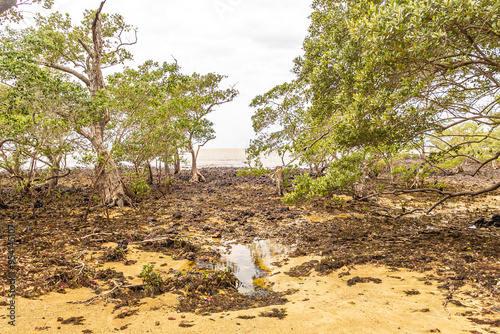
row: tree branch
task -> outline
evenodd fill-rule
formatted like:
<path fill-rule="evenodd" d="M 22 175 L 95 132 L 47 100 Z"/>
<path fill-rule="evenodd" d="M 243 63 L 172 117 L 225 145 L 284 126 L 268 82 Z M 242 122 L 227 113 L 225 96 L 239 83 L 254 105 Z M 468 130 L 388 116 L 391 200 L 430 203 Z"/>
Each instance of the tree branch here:
<path fill-rule="evenodd" d="M 474 197 L 482 194 L 496 190 L 500 188 L 500 182 L 499 182 L 489 187 L 481 189 L 477 191 L 466 191 L 450 194 L 446 196 L 442 199 L 436 203 L 428 210 L 425 212 L 428 214 L 433 211 L 436 207 L 448 200 L 455 197 L 468 196 Z"/>
<path fill-rule="evenodd" d="M 93 54 L 92 51 L 88 45 L 80 38 L 78 38 L 79 43 L 81 44 L 87 53 L 88 53 L 89 57 L 93 58 Z"/>
<path fill-rule="evenodd" d="M 53 63 L 42 61 L 37 61 L 38 64 L 41 65 L 52 68 L 57 69 L 62 71 L 73 75 L 79 79 L 83 82 L 88 86 L 90 86 L 90 80 L 86 77 L 80 73 L 68 67 Z"/>

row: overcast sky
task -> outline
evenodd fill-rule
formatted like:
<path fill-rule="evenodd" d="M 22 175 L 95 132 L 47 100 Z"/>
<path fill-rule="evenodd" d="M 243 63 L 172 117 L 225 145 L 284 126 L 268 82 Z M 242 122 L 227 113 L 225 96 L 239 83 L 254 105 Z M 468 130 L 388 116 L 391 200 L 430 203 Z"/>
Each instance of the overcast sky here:
<path fill-rule="evenodd" d="M 142 1 L 120 0 L 107 0 L 104 12 L 122 14 L 127 22 L 139 28 L 138 43 L 129 49 L 134 55 L 134 62 L 126 65 L 135 66 L 149 59 L 161 62 L 172 61 L 172 54 L 178 61 L 183 73 L 190 74 L 194 72 L 203 73 L 214 72 L 227 75 L 226 85 L 236 83 L 240 94 L 236 100 L 219 108 L 209 118 L 214 122 L 217 138 L 205 146 L 212 148 L 245 148 L 254 135 L 251 125 L 251 117 L 253 110 L 247 106 L 256 95 L 264 93 L 276 85 L 293 79 L 292 69 L 294 58 L 302 54 L 301 48 L 308 29 L 311 0 L 156 0 Z M 55 0 L 54 10 L 70 13 L 76 22 L 80 21 L 84 9 L 97 9 L 101 0 Z"/>

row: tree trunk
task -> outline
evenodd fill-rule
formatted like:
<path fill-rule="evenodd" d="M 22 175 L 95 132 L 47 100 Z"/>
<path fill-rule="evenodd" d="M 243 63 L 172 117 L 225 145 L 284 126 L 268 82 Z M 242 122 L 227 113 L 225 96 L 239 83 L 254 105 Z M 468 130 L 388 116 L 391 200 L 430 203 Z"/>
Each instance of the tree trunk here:
<path fill-rule="evenodd" d="M 354 188 L 355 196 L 359 198 L 363 198 L 367 195 L 367 191 L 366 180 L 368 178 L 366 165 L 363 168 L 363 174 L 360 179 L 359 182 L 354 183 Z"/>
<path fill-rule="evenodd" d="M 170 193 L 170 189 L 172 184 L 172 179 L 170 170 L 168 162 L 170 157 L 170 154 L 168 146 L 165 151 L 165 193 Z"/>
<path fill-rule="evenodd" d="M 21 163 L 19 151 L 16 149 L 12 156 L 13 164 L 13 174 L 16 176 L 21 176 L 22 172 L 21 166 L 23 165 Z"/>
<path fill-rule="evenodd" d="M 424 171 L 425 171 L 424 167 L 424 163 L 426 160 L 426 156 L 425 145 L 424 141 L 422 141 L 421 154 L 422 165 L 419 168 L 417 172 L 415 186 L 417 188 L 422 188 L 424 183 Z"/>
<path fill-rule="evenodd" d="M 178 149 L 175 153 L 174 166 L 174 174 L 177 174 L 181 172 L 181 163 L 179 154 Z"/>
<path fill-rule="evenodd" d="M 394 170 L 394 162 L 393 158 L 390 158 L 389 163 L 389 173 L 390 175 L 391 183 L 394 183 L 395 179 L 394 179 L 395 177 L 393 172 Z"/>
<path fill-rule="evenodd" d="M 91 141 L 98 154 L 98 162 L 96 166 L 96 175 L 99 175 L 97 181 L 97 189 L 100 197 L 106 205 L 111 206 L 118 205 L 121 209 L 126 204 L 131 204 L 130 198 L 126 195 L 125 190 L 116 165 L 113 159 L 109 155 L 108 151 L 103 142 L 102 138 L 98 136 Z"/>
<path fill-rule="evenodd" d="M 161 185 L 162 175 L 163 177 L 162 172 L 161 159 L 160 161 L 156 160 L 155 165 L 156 163 L 156 167 L 158 171 L 158 179 L 157 177 L 158 182 L 157 185 L 159 186 Z"/>
<path fill-rule="evenodd" d="M 197 155 L 192 146 L 189 147 L 192 157 L 191 177 L 191 182 L 206 182 L 206 180 L 202 174 L 198 171 L 197 166 L 196 159 L 197 161 Z"/>
<path fill-rule="evenodd" d="M 49 195 L 51 191 L 57 187 L 58 183 L 59 171 L 59 167 L 55 167 L 57 168 L 52 169 L 49 176 L 50 180 L 48 182 L 48 189 L 47 191 Z"/>
<path fill-rule="evenodd" d="M 109 154 L 104 142 L 104 132 L 107 124 L 110 120 L 109 111 L 103 107 L 101 107 L 99 120 L 90 126 L 91 134 L 89 138 L 98 155 L 98 163 L 96 167 L 96 173 L 100 173 L 97 182 L 97 188 L 100 196 L 103 203 L 109 206 L 113 206 L 117 205 L 121 208 L 126 204 L 131 204 L 130 198 L 126 195 L 125 190 L 116 165 L 114 161 Z M 92 27 L 92 38 L 94 46 L 91 54 L 92 62 L 92 67 L 89 74 L 90 92 L 93 97 L 101 90 L 106 90 L 102 69 L 102 62 L 103 46 L 102 29 L 101 12 L 106 0 L 103 0 L 95 15 Z"/>
<path fill-rule="evenodd" d="M 152 167 L 151 168 L 151 163 L 149 162 L 147 163 L 148 173 L 148 185 L 152 186 L 154 181 Z"/>
<path fill-rule="evenodd" d="M 276 185 L 276 191 L 279 196 L 283 196 L 284 194 L 283 183 L 284 179 L 283 174 L 283 170 L 281 166 L 277 166 L 276 169 L 275 177 Z"/>
<path fill-rule="evenodd" d="M 0 14 L 8 10 L 12 7 L 16 5 L 17 4 L 17 0 L 0 0 Z"/>
<path fill-rule="evenodd" d="M 60 168 L 60 164 L 63 157 L 59 156 L 55 157 L 51 156 L 49 159 L 52 166 L 51 167 L 51 171 L 49 176 L 50 180 L 48 182 L 47 194 L 51 195 L 50 194 L 50 193 L 58 184 Z"/>

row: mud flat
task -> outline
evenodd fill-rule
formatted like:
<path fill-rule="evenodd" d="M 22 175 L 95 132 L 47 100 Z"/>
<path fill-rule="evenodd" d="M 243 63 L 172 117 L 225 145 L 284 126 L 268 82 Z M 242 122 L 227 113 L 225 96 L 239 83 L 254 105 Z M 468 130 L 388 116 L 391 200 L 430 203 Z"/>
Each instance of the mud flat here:
<path fill-rule="evenodd" d="M 171 194 L 163 194 L 157 188 L 135 208 L 115 209 L 105 213 L 98 205 L 92 206 L 88 221 L 82 219 L 90 197 L 90 173 L 83 171 L 64 181 L 54 197 L 44 200 L 43 207 L 33 213 L 29 205 L 2 179 L 2 196 L 8 207 L 0 210 L 1 221 L 16 226 L 16 256 L 19 265 L 16 272 L 16 328 L 9 327 L 7 315 L 8 296 L 7 279 L 11 273 L 7 262 L 8 240 L 2 238 L 0 263 L 2 274 L 0 333 L 396 333 L 500 333 L 500 230 L 496 227 L 470 228 L 479 218 L 489 218 L 499 211 L 499 193 L 451 202 L 431 216 L 411 216 L 396 220 L 377 215 L 377 203 L 359 203 L 346 197 L 343 204 L 318 201 L 296 206 L 284 205 L 274 193 L 273 183 L 269 177 L 236 177 L 236 168 L 203 169 L 208 182 L 203 184 L 190 184 L 188 174 L 177 175 Z M 427 203 L 436 199 L 418 195 L 405 199 L 410 203 Z M 399 200 L 388 198 L 383 206 L 397 205 Z M 469 180 L 452 180 L 459 186 L 465 186 Z M 486 173 L 484 183 L 493 176 Z"/>

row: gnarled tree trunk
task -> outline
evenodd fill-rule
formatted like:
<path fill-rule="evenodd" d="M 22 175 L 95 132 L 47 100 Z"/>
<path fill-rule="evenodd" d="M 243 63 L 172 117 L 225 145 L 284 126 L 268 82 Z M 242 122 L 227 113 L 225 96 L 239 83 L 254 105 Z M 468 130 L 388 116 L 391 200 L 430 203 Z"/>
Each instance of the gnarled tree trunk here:
<path fill-rule="evenodd" d="M 150 162 L 147 162 L 147 166 L 146 166 L 148 170 L 148 185 L 152 186 L 154 182 L 154 179 L 152 167 Z"/>
<path fill-rule="evenodd" d="M 165 183 L 164 185 L 165 193 L 170 193 L 170 191 L 172 183 L 172 178 L 169 165 L 168 163 L 170 156 L 170 151 L 168 147 L 167 147 L 165 151 Z"/>
<path fill-rule="evenodd" d="M 95 169 L 97 175 L 98 175 L 96 187 L 98 191 L 99 195 L 103 202 L 109 206 L 113 206 L 117 205 L 121 208 L 126 204 L 131 204 L 130 198 L 126 195 L 124 186 L 120 177 L 118 169 L 113 159 L 111 158 L 103 140 L 103 136 L 98 135 L 99 131 L 97 131 L 96 135 L 91 139 L 91 143 L 98 153 L 98 162 Z"/>
<path fill-rule="evenodd" d="M 189 147 L 192 157 L 191 177 L 190 181 L 193 182 L 206 182 L 206 180 L 202 174 L 201 174 L 197 168 L 197 151 L 196 153 L 194 149 L 191 144 Z"/>

